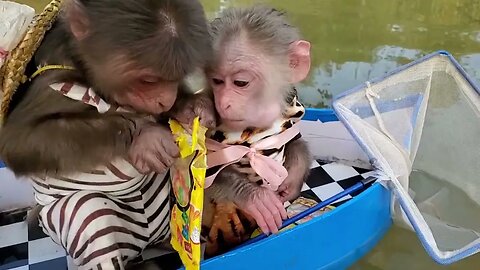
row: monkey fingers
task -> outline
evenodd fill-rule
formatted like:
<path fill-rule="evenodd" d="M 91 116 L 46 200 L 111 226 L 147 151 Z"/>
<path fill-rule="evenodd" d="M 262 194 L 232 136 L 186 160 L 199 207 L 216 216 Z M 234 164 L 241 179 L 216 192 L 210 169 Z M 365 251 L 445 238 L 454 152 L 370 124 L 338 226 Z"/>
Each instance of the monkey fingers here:
<path fill-rule="evenodd" d="M 163 160 L 162 159 L 161 155 L 155 155 L 152 153 L 148 153 L 148 152 L 144 154 L 149 168 L 150 168 L 157 173 L 164 173 L 170 165 Z"/>
<path fill-rule="evenodd" d="M 139 151 L 134 151 L 133 148 L 131 148 L 128 154 L 128 158 L 129 158 L 131 164 L 135 167 L 137 171 L 143 174 L 147 174 L 151 172 L 151 169 L 147 164 L 144 159 L 138 152 Z"/>
<path fill-rule="evenodd" d="M 246 208 L 246 210 L 255 220 L 257 224 L 260 228 L 263 233 L 268 235 L 270 232 L 269 226 L 267 224 L 261 212 L 253 205 L 250 206 Z"/>
<path fill-rule="evenodd" d="M 164 132 L 159 132 L 159 134 L 157 134 L 159 142 L 159 148 L 164 150 L 163 151 L 165 152 L 165 156 L 168 157 L 175 158 L 179 157 L 179 149 L 172 134 L 167 130 L 166 129 L 162 131 Z"/>
<path fill-rule="evenodd" d="M 284 183 L 282 183 L 278 188 L 276 192 L 276 194 L 280 195 L 286 193 L 288 193 L 288 185 L 287 185 Z"/>
<path fill-rule="evenodd" d="M 164 144 L 159 143 L 159 144 L 155 146 L 154 150 L 155 160 L 154 160 L 157 164 L 156 168 L 159 168 L 164 167 L 164 169 L 170 167 L 173 163 L 173 157 L 169 154 L 167 149 L 162 145 Z"/>
<path fill-rule="evenodd" d="M 143 174 L 147 174 L 151 172 L 152 170 L 142 159 L 138 159 L 137 157 L 137 159 L 133 161 L 133 165 L 137 170 L 139 172 Z"/>
<path fill-rule="evenodd" d="M 282 224 L 282 219 L 286 219 L 287 217 L 286 211 L 283 206 L 276 194 L 269 190 L 263 189 L 257 196 L 255 200 L 247 204 L 247 212 L 252 215 L 263 233 L 268 234 L 271 232 L 276 233 Z"/>
<path fill-rule="evenodd" d="M 272 192 L 270 192 L 266 194 L 268 196 L 263 202 L 263 203 L 266 207 L 273 215 L 277 228 L 280 228 L 282 224 L 283 219 L 286 219 L 287 217 L 286 211 L 276 194 Z"/>
<path fill-rule="evenodd" d="M 289 186 L 285 183 L 281 183 L 283 184 L 279 186 L 276 192 L 275 192 L 279 199 L 283 202 L 287 201 L 287 197 L 288 198 L 290 193 L 289 188 Z"/>
<path fill-rule="evenodd" d="M 301 189 L 303 184 L 303 181 L 296 181 L 299 182 L 294 185 L 295 184 L 291 184 L 285 183 L 280 186 L 276 192 L 282 202 L 290 201 L 295 199 L 298 198 L 299 194 L 301 193 Z"/>
<path fill-rule="evenodd" d="M 273 209 L 269 208 L 269 203 L 267 202 L 259 201 L 261 202 L 257 202 L 257 208 L 258 210 L 261 214 L 264 220 L 264 221 L 268 227 L 270 232 L 274 233 L 278 233 L 278 229 L 281 225 L 281 218 L 279 222 L 277 219 L 277 215 L 279 217 L 281 216 Z"/>
<path fill-rule="evenodd" d="M 178 147 L 174 140 L 172 135 L 166 128 L 156 125 L 157 126 L 149 125 L 149 126 L 142 129 L 142 130 L 135 139 L 133 144 L 129 152 L 130 157 L 136 167 L 140 172 L 144 173 L 148 170 L 157 172 L 158 173 L 163 173 L 173 164 L 174 158 L 178 157 L 179 152 Z"/>

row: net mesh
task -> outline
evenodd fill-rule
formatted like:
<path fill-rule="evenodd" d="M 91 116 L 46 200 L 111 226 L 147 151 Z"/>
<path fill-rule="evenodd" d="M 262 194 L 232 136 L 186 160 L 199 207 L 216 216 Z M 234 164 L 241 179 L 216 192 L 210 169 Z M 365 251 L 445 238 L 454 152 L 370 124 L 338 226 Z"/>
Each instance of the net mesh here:
<path fill-rule="evenodd" d="M 427 250 L 434 259 L 441 263 L 451 263 L 479 251 L 480 247 L 480 96 L 450 58 L 443 54 L 436 54 L 411 65 L 375 83 L 368 83 L 337 98 L 333 105 L 340 118 L 366 151 L 373 164 L 384 177 L 384 184 L 394 191 L 394 214 L 415 229 Z"/>

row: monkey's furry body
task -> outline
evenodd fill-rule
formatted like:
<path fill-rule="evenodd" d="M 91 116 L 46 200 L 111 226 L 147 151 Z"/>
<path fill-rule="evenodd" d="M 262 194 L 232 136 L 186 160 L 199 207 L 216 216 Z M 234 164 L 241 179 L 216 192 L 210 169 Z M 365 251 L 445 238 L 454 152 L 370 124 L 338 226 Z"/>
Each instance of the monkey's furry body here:
<path fill-rule="evenodd" d="M 215 212 L 214 216 L 210 222 L 208 217 L 204 223 L 202 234 L 207 238 L 206 249 L 206 255 L 211 256 L 228 250 L 232 247 L 248 239 L 256 226 L 255 220 L 249 215 L 237 207 L 234 203 L 228 202 L 217 202 L 213 200 L 206 200 L 206 212 Z M 295 95 L 291 99 L 284 113 L 281 118 L 277 119 L 270 129 L 248 129 L 236 132 L 229 132 L 221 126 L 212 132 L 211 138 L 223 144 L 232 145 L 240 145 L 248 147 L 252 146 L 266 139 L 274 138 L 291 129 L 298 123 L 305 114 L 305 107 L 300 103 Z M 243 175 L 246 180 L 276 191 L 281 183 L 271 183 L 266 179 L 260 176 L 251 166 L 251 162 L 260 162 L 254 157 L 245 156 L 236 162 L 210 167 L 207 171 L 207 182 L 212 181 L 219 173 L 223 169 L 230 166 Z M 254 151 L 273 160 L 284 166 L 286 149 L 288 145 L 296 141 L 301 140 L 301 134 L 299 130 L 286 143 L 277 148 L 272 148 Z M 209 185 L 206 183 L 207 191 Z"/>

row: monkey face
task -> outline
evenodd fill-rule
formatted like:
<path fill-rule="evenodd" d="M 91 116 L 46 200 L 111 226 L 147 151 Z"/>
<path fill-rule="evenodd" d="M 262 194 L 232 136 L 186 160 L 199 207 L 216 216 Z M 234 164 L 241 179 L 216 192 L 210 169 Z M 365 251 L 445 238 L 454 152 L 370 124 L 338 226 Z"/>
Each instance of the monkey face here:
<path fill-rule="evenodd" d="M 233 8 L 227 9 L 210 24 L 214 57 L 207 70 L 207 74 L 210 73 L 210 82 L 214 91 L 216 107 L 221 119 L 222 124 L 232 129 L 241 129 L 246 127 L 267 128 L 279 117 L 292 94 L 292 85 L 300 82 L 306 78 L 310 69 L 310 43 L 301 39 L 298 29 L 287 20 L 285 13 L 264 5 L 254 5 L 249 8 Z"/>
<path fill-rule="evenodd" d="M 95 63 L 91 67 L 93 79 L 97 88 L 96 90 L 107 98 L 123 107 L 132 109 L 136 111 L 154 115 L 158 115 L 171 109 L 176 99 L 178 87 L 183 75 L 169 80 L 164 79 L 165 75 L 150 66 L 142 65 L 134 59 L 125 57 L 122 53 L 117 55 L 106 60 L 99 57 L 90 61 L 90 63 Z"/>
<path fill-rule="evenodd" d="M 158 76 L 153 75 L 138 75 L 126 85 L 124 91 L 117 91 L 115 95 L 115 101 L 121 105 L 131 107 L 136 111 L 150 113 L 148 114 L 158 115 L 171 109 L 176 99 L 179 83 L 176 81 L 167 81 Z"/>
<path fill-rule="evenodd" d="M 283 95 L 279 90 L 280 85 L 288 84 L 288 82 L 281 80 L 274 82 L 273 78 L 280 73 L 273 67 L 271 59 L 267 56 L 258 52 L 246 43 L 238 42 L 232 42 L 227 44 L 223 56 L 217 59 L 217 68 L 212 70 L 209 75 L 209 81 L 214 92 L 215 104 L 217 110 L 221 118 L 222 124 L 233 130 L 241 130 L 249 127 L 268 128 L 281 114 L 281 107 Z"/>

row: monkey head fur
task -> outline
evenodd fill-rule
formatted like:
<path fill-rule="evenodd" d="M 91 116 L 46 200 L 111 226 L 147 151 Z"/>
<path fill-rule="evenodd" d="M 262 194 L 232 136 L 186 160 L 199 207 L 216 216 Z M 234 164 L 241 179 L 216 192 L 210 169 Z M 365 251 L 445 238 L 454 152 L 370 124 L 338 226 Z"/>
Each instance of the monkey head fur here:
<path fill-rule="evenodd" d="M 114 101 L 122 106 L 131 107 L 136 111 L 157 114 L 168 111 L 175 102 L 180 81 L 195 68 L 204 66 L 210 55 L 211 48 L 209 40 L 207 24 L 201 4 L 196 0 L 159 1 L 139 0 L 133 1 L 99 0 L 71 0 L 66 7 L 62 21 L 72 37 L 72 50 L 76 55 L 76 59 L 85 70 L 91 85 L 95 85 L 97 91 L 110 101 Z"/>
<path fill-rule="evenodd" d="M 232 130 L 241 130 L 248 127 L 267 128 L 276 119 L 280 117 L 286 105 L 286 101 L 291 94 L 292 89 L 291 85 L 299 82 L 305 79 L 309 72 L 311 63 L 310 54 L 310 43 L 302 39 L 297 28 L 291 25 L 286 19 L 284 13 L 265 6 L 255 6 L 245 9 L 229 9 L 223 13 L 221 17 L 214 20 L 211 25 L 213 39 L 214 57 L 213 65 L 206 71 L 214 94 L 216 108 L 223 124 Z"/>

